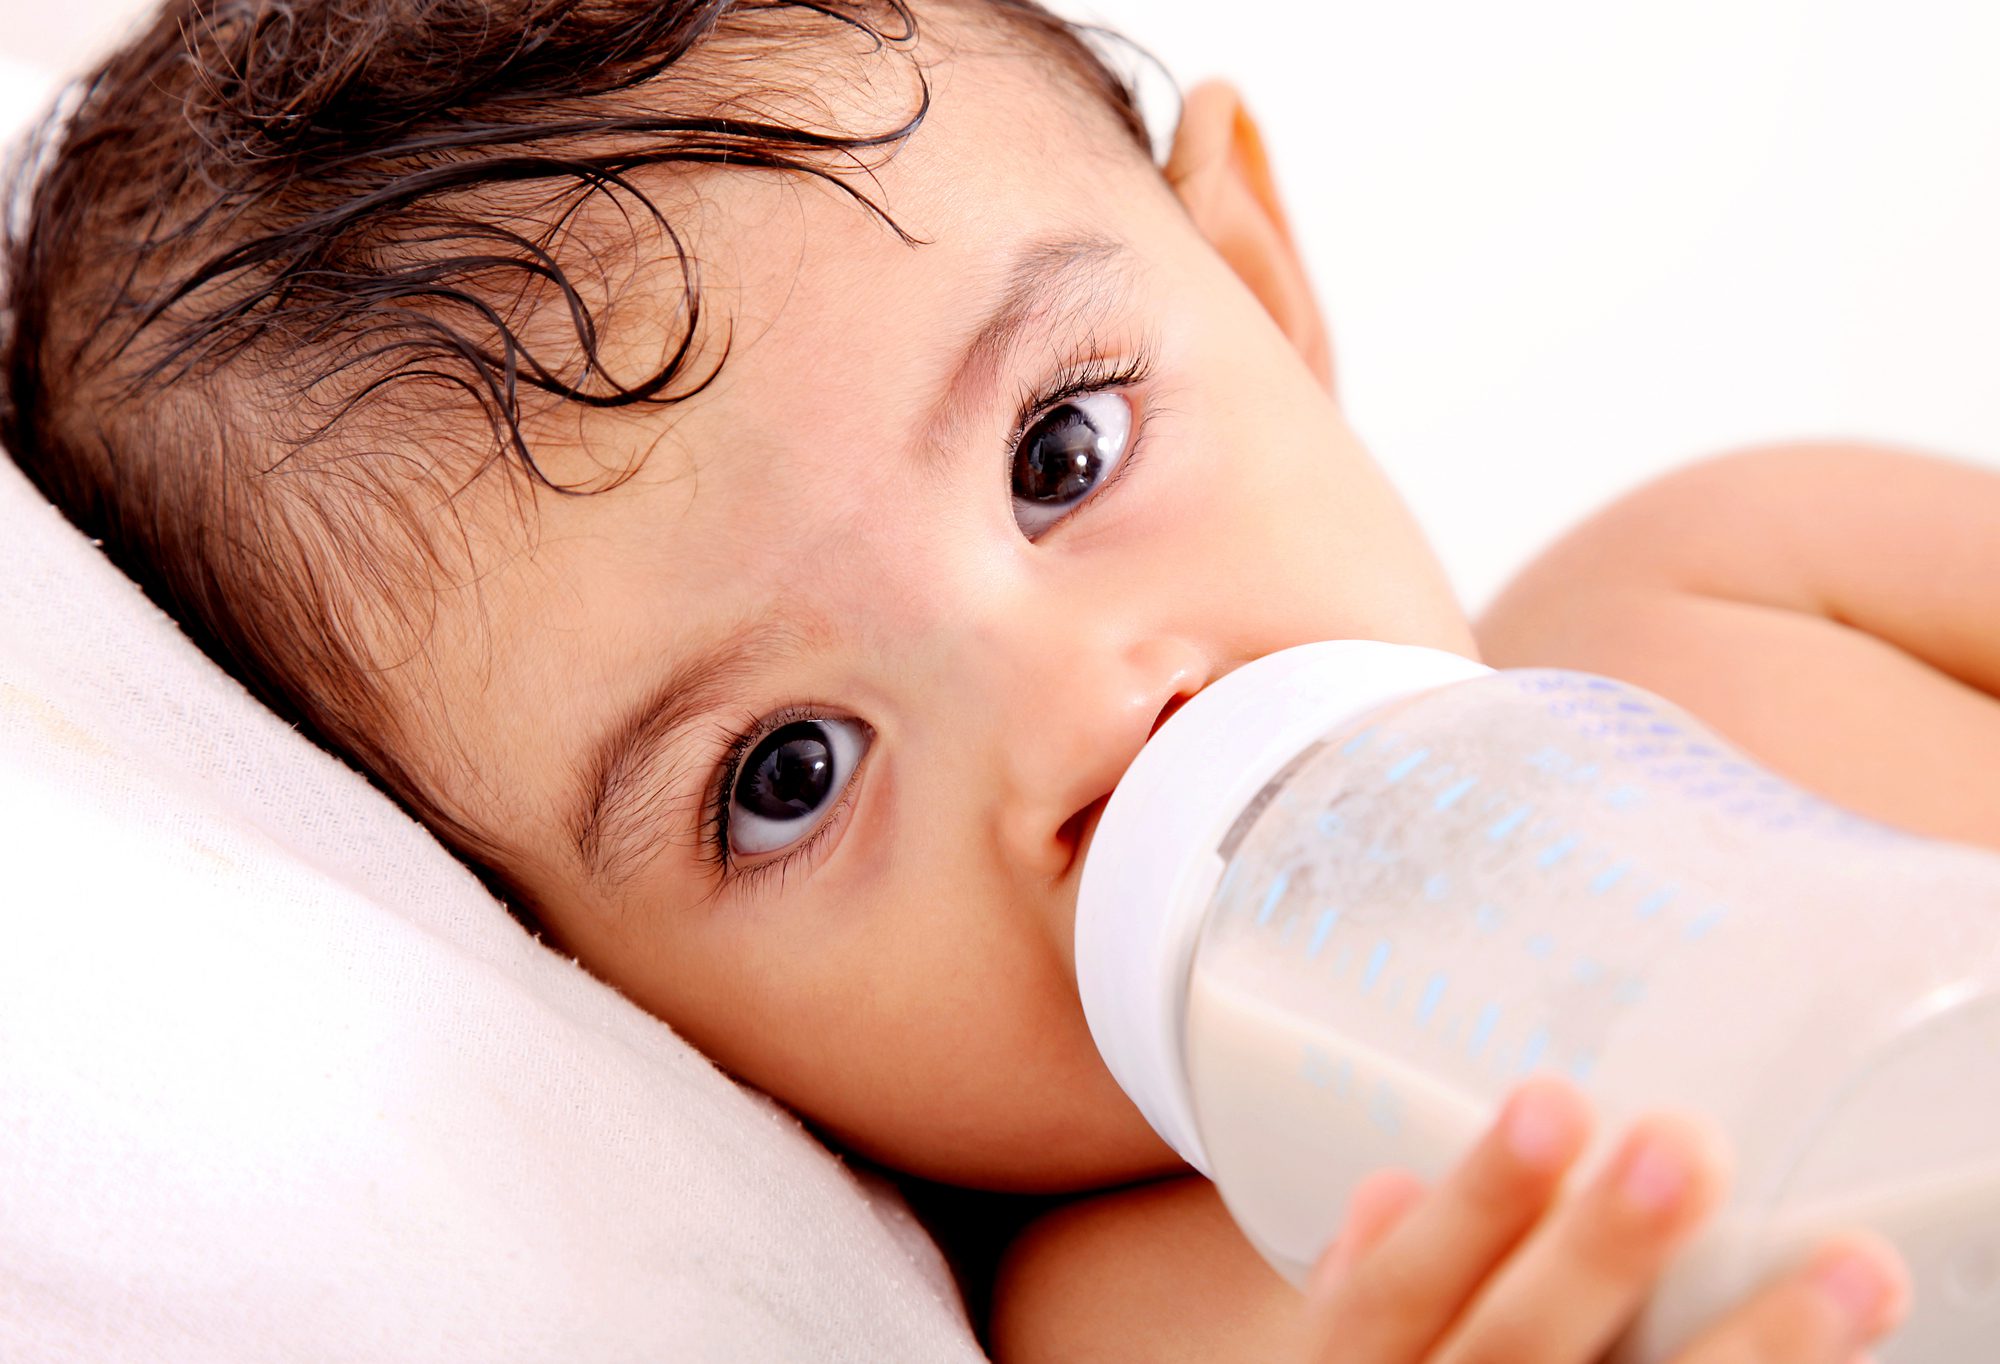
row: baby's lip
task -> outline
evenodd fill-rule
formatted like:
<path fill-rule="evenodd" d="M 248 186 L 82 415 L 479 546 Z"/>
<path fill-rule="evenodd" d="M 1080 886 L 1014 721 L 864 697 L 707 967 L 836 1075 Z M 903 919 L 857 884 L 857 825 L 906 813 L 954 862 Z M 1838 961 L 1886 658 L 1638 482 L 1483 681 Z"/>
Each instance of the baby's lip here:
<path fill-rule="evenodd" d="M 1062 833 L 1072 846 L 1072 856 L 1065 874 L 1079 869 L 1087 855 L 1094 834 L 1108 801 L 1114 793 L 1107 791 L 1074 814 L 1065 822 Z M 1155 718 L 1148 736 L 1150 740 L 1176 711 L 1191 698 L 1191 694 L 1173 696 Z"/>
<path fill-rule="evenodd" d="M 1069 870 L 1073 871 L 1079 868 L 1087 854 L 1096 829 L 1112 793 L 1107 792 L 1081 809 L 1066 822 L 1064 833 L 1072 842 L 1072 855 Z"/>

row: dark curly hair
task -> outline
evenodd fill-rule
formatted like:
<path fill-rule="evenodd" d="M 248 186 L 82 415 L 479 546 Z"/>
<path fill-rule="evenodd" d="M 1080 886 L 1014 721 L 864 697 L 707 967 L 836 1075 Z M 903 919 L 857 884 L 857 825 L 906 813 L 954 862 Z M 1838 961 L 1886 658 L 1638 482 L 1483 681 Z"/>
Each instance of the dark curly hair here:
<path fill-rule="evenodd" d="M 668 407 L 703 390 L 728 347 L 706 344 L 698 272 L 643 172 L 748 169 L 818 178 L 898 230 L 869 193 L 868 173 L 917 129 L 930 103 L 910 0 L 172 0 L 137 37 L 74 85 L 23 155 L 8 203 L 0 332 L 0 437 L 29 477 L 212 656 L 282 716 L 371 774 L 505 891 L 493 850 L 433 800 L 397 754 L 406 746 L 380 701 L 380 676 L 423 640 L 459 494 L 495 464 L 511 472 L 519 491 L 591 492 L 630 476 L 630 467 L 577 483 L 553 478 L 524 433 L 524 417 L 543 406 Z M 611 285 L 605 248 L 579 226 L 587 214 L 657 236 L 681 262 L 678 342 L 654 373 L 620 378 L 604 362 Z M 1144 153 L 1150 145 L 1131 90 L 1076 29 L 1029 0 L 941 0 L 1022 46 Z M 855 132 L 829 113 L 841 93 L 868 96 L 846 107 L 880 108 L 882 80 L 900 80 L 903 112 L 891 126 Z M 812 46 L 809 63 L 770 60 Z"/>

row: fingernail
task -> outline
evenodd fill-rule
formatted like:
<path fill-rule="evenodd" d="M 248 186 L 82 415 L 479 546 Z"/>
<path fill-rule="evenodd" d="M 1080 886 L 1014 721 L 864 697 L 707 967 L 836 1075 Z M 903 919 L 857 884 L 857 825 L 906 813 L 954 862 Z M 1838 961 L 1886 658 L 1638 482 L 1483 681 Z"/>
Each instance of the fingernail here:
<path fill-rule="evenodd" d="M 1574 1155 L 1581 1133 L 1581 1122 L 1565 1096 L 1545 1088 L 1536 1087 L 1517 1092 L 1508 1102 L 1501 1126 L 1508 1151 L 1522 1164 L 1532 1169 L 1544 1171 L 1558 1168 Z"/>
<path fill-rule="evenodd" d="M 1617 1188 L 1622 1198 L 1635 1209 L 1648 1214 L 1664 1213 L 1680 1201 L 1686 1193 L 1692 1178 L 1691 1162 L 1666 1138 L 1653 1133 L 1642 1138 L 1635 1148 L 1628 1148 L 1617 1181 Z"/>
<path fill-rule="evenodd" d="M 1809 1276 L 1816 1287 L 1836 1304 L 1857 1329 L 1868 1329 L 1877 1322 L 1895 1286 L 1882 1268 L 1869 1256 L 1850 1250 L 1834 1252 L 1814 1265 Z"/>

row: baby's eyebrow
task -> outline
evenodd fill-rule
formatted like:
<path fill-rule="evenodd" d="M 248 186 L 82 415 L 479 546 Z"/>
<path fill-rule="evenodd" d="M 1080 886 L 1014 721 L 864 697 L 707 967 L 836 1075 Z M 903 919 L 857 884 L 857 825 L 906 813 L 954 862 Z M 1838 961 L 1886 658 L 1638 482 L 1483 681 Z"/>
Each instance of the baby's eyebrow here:
<path fill-rule="evenodd" d="M 1117 239 L 1094 232 L 1073 232 L 1032 238 L 1019 248 L 1004 276 L 993 307 L 969 335 L 925 422 L 918 445 L 919 453 L 934 459 L 953 448 L 952 433 L 986 406 L 1006 360 L 1029 327 L 1047 309 L 1050 297 L 1079 284 L 1096 283 L 1133 259 L 1129 245 Z"/>
<path fill-rule="evenodd" d="M 573 807 L 568 827 L 585 871 L 595 878 L 615 880 L 636 866 L 633 855 L 656 847 L 657 831 L 674 812 L 669 805 L 675 783 L 654 768 L 655 760 L 682 740 L 699 721 L 729 700 L 747 677 L 768 668 L 806 644 L 811 632 L 784 618 L 769 618 L 733 629 L 710 646 L 677 662 L 662 680 L 605 730 L 580 767 L 582 799 Z"/>

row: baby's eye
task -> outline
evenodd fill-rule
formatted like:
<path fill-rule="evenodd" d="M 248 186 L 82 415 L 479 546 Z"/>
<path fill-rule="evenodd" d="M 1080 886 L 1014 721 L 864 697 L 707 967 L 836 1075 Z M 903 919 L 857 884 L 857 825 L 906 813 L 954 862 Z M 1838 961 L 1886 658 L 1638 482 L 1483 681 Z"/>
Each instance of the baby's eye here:
<path fill-rule="evenodd" d="M 748 856 L 775 852 L 810 835 L 837 805 L 837 799 L 867 749 L 871 730 L 858 720 L 827 718 L 789 722 L 759 740 L 743 760 L 732 783 L 726 821 L 730 853 Z"/>
<path fill-rule="evenodd" d="M 1100 485 L 1126 453 L 1132 426 L 1132 408 L 1127 398 L 1111 390 L 1076 395 L 1051 408 L 1026 431 L 1014 453 L 1011 478 L 1014 513 L 1021 530 L 1032 540 L 1057 522 Z"/>

